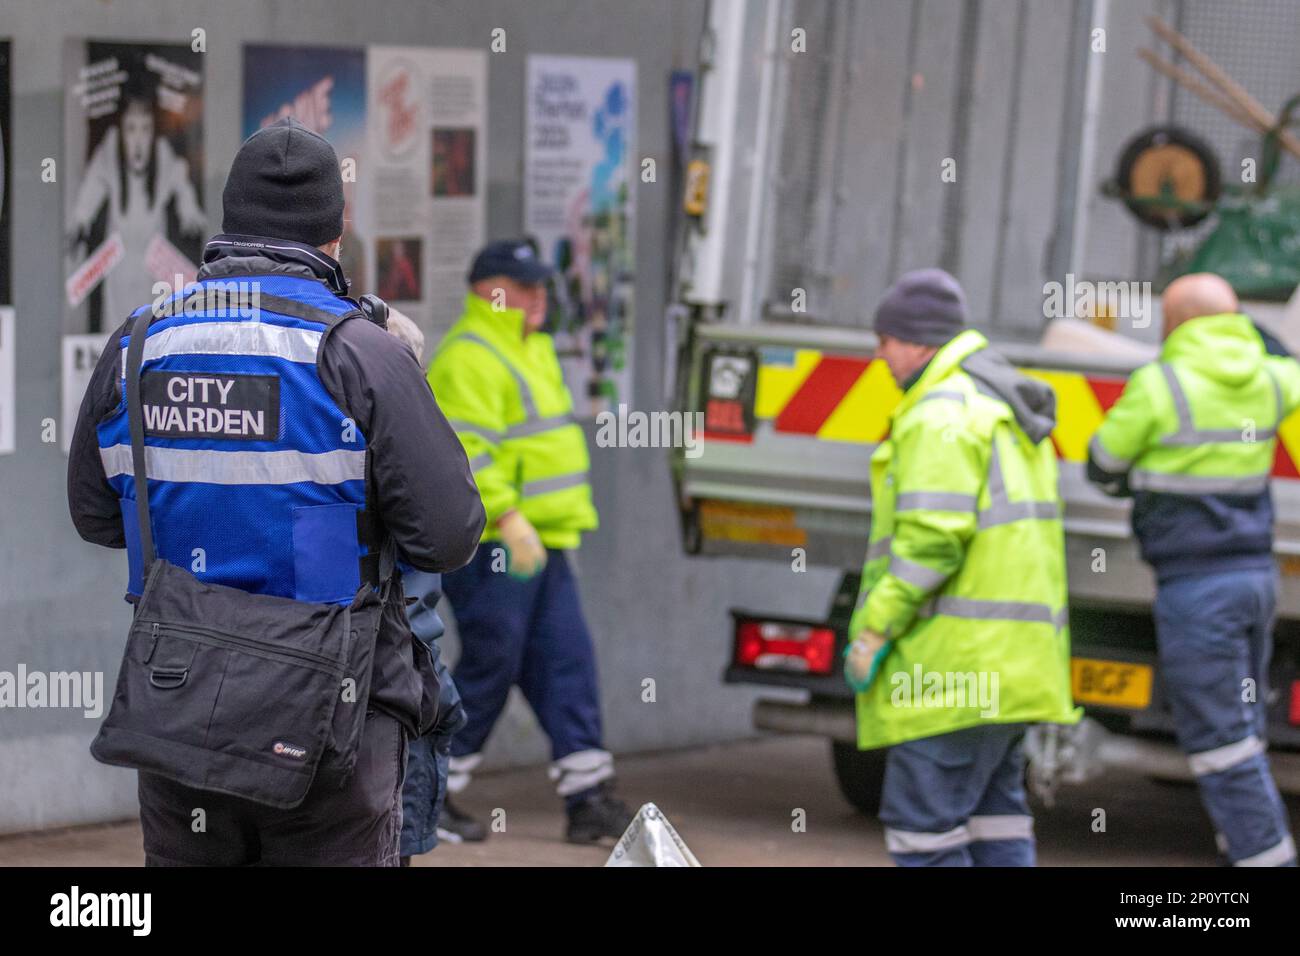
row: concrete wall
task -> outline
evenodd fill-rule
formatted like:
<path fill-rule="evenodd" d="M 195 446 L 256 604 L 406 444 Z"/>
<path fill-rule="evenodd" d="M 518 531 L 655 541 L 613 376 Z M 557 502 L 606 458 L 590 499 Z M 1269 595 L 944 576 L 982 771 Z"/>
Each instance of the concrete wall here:
<path fill-rule="evenodd" d="M 666 169 L 671 145 L 666 87 L 669 70 L 695 67 L 703 0 L 667 0 L 655 3 L 573 0 L 534 2 L 382 0 L 366 3 L 295 0 L 167 0 L 45 0 L 36 5 L 7 4 L 0 16 L 0 35 L 13 39 L 13 159 L 14 303 L 17 314 L 17 451 L 0 459 L 0 670 L 101 670 L 109 696 L 130 615 L 123 600 L 124 556 L 81 543 L 68 520 L 64 490 L 65 456 L 41 439 L 41 419 L 59 417 L 60 229 L 63 185 L 40 182 L 41 160 L 62 155 L 61 45 L 64 35 L 179 42 L 197 25 L 208 31 L 206 112 L 207 197 L 217 198 L 240 138 L 241 46 L 246 41 L 487 47 L 492 28 L 507 29 L 507 53 L 489 56 L 489 234 L 518 234 L 522 225 L 524 65 L 528 52 L 635 57 L 638 63 L 638 156 L 654 156 Z M 616 751 L 676 747 L 748 734 L 751 691 L 721 686 L 719 677 L 729 646 L 727 607 L 745 605 L 817 614 L 834 590 L 833 576 L 732 561 L 687 560 L 680 554 L 666 458 L 659 451 L 604 450 L 593 447 L 594 484 L 604 524 L 582 550 L 578 564 L 601 667 L 608 745 Z M 96 765 L 85 750 L 97 723 L 69 710 L 0 710 L 0 832 L 125 817 L 134 813 L 134 773 Z M 642 185 L 638 198 L 635 404 L 649 410 L 661 407 L 663 316 L 670 206 L 675 202 L 662 175 L 658 184 Z M 515 701 L 489 747 L 489 761 L 499 764 L 548 759 L 544 741 L 527 710 Z M 657 681 L 657 704 L 641 703 L 641 680 Z M 215 231 L 218 204 L 209 202 Z"/>

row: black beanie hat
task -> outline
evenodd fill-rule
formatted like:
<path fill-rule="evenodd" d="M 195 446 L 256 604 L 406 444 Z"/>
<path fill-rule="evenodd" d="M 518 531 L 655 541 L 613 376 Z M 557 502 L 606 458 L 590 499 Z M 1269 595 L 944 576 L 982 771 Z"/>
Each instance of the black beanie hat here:
<path fill-rule="evenodd" d="M 904 341 L 925 345 L 943 345 L 962 331 L 967 322 L 967 309 L 963 291 L 955 278 L 941 268 L 925 268 L 904 273 L 886 293 L 877 310 L 874 323 L 875 331 Z"/>
<path fill-rule="evenodd" d="M 242 144 L 232 164 L 223 194 L 223 232 L 292 240 L 319 247 L 338 238 L 343 232 L 344 195 L 339 164 L 335 151 L 325 139 L 289 116 L 256 132 Z"/>

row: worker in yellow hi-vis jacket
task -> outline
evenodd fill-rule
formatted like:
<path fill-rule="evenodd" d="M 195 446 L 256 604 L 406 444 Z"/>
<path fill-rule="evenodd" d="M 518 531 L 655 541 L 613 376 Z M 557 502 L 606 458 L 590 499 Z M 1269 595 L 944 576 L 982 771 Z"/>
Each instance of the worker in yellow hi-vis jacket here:
<path fill-rule="evenodd" d="M 462 642 L 462 654 L 454 673 L 469 720 L 453 739 L 449 791 L 462 792 L 513 685 L 519 686 L 551 741 L 553 762 L 550 773 L 567 805 L 569 840 L 580 843 L 620 836 L 632 819 L 626 807 L 611 795 L 612 757 L 603 747 L 594 653 L 567 555 L 598 522 L 588 479 L 588 450 L 550 336 L 541 331 L 546 309 L 546 282 L 552 273 L 525 241 L 492 242 L 477 255 L 471 270 L 464 314 L 443 340 L 428 370 L 429 385 L 466 449 L 489 520 L 478 553 L 468 566 L 443 578 Z M 448 800 L 440 828 L 455 838 L 484 839 L 484 827 Z"/>
<path fill-rule="evenodd" d="M 858 608 L 851 620 L 846 676 L 857 691 L 859 747 L 889 747 L 881 805 L 887 848 L 899 865 L 1032 865 L 1035 860 L 1032 820 L 1025 797 L 1022 739 L 1030 722 L 1074 723 L 1079 719 L 1070 697 L 1065 559 L 1055 456 L 1049 436 L 1056 420 L 1052 389 L 1020 374 L 966 323 L 965 299 L 956 279 L 939 269 L 922 269 L 905 275 L 888 291 L 875 316 L 878 351 L 904 394 L 892 415 L 890 435 L 874 452 L 871 463 L 872 525 Z M 960 681 L 958 693 L 931 693 L 934 683 L 945 689 Z"/>

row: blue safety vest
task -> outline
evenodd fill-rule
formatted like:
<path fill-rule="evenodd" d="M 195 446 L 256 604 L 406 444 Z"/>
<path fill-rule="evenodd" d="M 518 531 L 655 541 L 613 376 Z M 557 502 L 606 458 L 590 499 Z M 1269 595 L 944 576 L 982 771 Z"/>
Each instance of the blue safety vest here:
<path fill-rule="evenodd" d="M 328 328 L 359 313 L 354 303 L 334 294 L 322 281 L 304 276 L 271 274 L 205 278 L 164 302 L 142 306 L 159 310 L 148 329 L 142 362 L 141 387 L 153 538 L 158 556 L 208 582 L 310 602 L 349 603 L 356 596 L 370 549 L 366 533 L 366 446 L 364 436 L 325 388 L 318 373 L 317 358 Z M 96 428 L 106 478 L 119 496 L 129 559 L 129 592 L 139 596 L 143 587 L 124 376 L 117 409 Z M 120 341 L 123 377 L 130 323 Z"/>

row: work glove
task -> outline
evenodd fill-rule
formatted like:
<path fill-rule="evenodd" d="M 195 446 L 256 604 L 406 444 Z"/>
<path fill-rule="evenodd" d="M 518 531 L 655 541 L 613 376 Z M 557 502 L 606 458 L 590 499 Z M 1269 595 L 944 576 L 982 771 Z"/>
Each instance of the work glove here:
<path fill-rule="evenodd" d="M 497 521 L 497 526 L 507 550 L 508 558 L 507 571 L 510 576 L 520 580 L 527 580 L 542 570 L 547 562 L 547 553 L 534 527 L 519 511 L 511 509 Z"/>
<path fill-rule="evenodd" d="M 866 691 L 871 685 L 884 660 L 888 655 L 893 642 L 872 631 L 863 629 L 844 652 L 846 680 L 854 691 L 860 693 Z"/>

